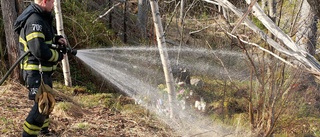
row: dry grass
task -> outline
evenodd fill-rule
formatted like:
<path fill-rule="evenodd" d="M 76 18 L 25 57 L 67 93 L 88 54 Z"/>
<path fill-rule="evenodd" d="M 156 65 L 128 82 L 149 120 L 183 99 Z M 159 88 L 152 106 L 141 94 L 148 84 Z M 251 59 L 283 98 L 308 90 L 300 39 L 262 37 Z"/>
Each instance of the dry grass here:
<path fill-rule="evenodd" d="M 58 137 L 83 136 L 97 136 L 101 137 L 108 136 L 143 136 L 147 137 L 152 136 L 176 136 L 174 132 L 169 128 L 156 119 L 152 119 L 146 115 L 140 115 L 140 117 L 133 115 L 136 112 L 130 112 L 123 110 L 125 113 L 118 111 L 114 111 L 109 106 L 107 100 L 113 100 L 113 96 L 106 94 L 84 95 L 86 94 L 74 96 L 68 95 L 58 91 L 56 95 L 57 103 L 55 108 L 50 116 L 51 117 L 50 128 Z M 22 126 L 25 119 L 34 102 L 27 99 L 28 90 L 23 86 L 17 83 L 8 83 L 4 86 L 0 86 L 0 136 L 21 136 Z M 128 99 L 117 99 L 122 100 L 128 101 Z M 114 103 L 117 101 L 111 101 Z M 118 102 L 117 104 L 123 104 Z M 142 124 L 144 123 L 150 123 L 148 124 Z"/>

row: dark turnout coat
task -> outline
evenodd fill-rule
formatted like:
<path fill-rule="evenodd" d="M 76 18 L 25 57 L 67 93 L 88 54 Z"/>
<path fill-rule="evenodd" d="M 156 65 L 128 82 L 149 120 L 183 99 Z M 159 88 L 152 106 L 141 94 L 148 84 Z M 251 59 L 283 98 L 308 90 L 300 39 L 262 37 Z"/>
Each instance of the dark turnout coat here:
<path fill-rule="evenodd" d="M 56 49 L 52 48 L 52 44 L 57 44 L 57 40 L 62 36 L 55 36 L 55 30 L 52 24 L 53 18 L 51 12 L 47 12 L 42 10 L 38 5 L 32 3 L 17 19 L 14 25 L 14 29 L 19 35 L 19 47 L 22 54 L 30 50 L 30 54 L 25 58 L 21 64 L 21 70 L 39 70 L 39 62 L 40 60 L 43 72 L 49 72 L 55 70 L 57 65 L 57 62 L 63 60 L 63 53 Z"/>

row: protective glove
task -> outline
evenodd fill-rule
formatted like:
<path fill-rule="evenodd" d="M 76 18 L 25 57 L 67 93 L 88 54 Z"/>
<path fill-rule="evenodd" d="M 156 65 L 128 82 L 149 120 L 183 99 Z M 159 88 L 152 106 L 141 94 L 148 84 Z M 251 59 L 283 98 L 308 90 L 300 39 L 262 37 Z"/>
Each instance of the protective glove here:
<path fill-rule="evenodd" d="M 53 111 L 55 103 L 55 98 L 53 94 L 53 89 L 42 81 L 38 91 L 35 98 L 35 102 L 38 103 L 38 109 L 40 113 L 40 114 L 47 115 L 48 115 Z"/>
<path fill-rule="evenodd" d="M 67 49 L 65 45 L 61 45 L 59 49 L 57 49 L 61 51 L 59 52 L 63 52 L 61 53 L 65 54 L 67 53 Z"/>
<path fill-rule="evenodd" d="M 56 35 L 54 38 L 53 43 L 56 44 L 60 44 L 59 41 L 61 38 L 65 38 L 61 35 Z"/>
<path fill-rule="evenodd" d="M 57 50 L 64 54 L 68 53 L 67 52 L 67 46 L 66 48 L 67 43 L 66 39 L 61 35 L 57 35 L 54 37 L 53 44 L 54 44 L 58 45 L 56 47 Z"/>
<path fill-rule="evenodd" d="M 64 45 L 56 44 L 55 43 L 53 47 L 52 45 L 52 48 L 59 52 L 63 53 L 64 54 L 68 53 L 67 52 L 67 47 Z"/>

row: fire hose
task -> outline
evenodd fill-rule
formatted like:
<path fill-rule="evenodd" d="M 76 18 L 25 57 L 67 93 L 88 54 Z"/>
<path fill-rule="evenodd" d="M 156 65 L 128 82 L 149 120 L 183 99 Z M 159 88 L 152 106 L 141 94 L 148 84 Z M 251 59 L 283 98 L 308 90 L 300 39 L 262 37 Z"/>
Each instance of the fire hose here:
<path fill-rule="evenodd" d="M 4 84 L 3 83 L 11 73 L 14 69 L 20 62 L 22 59 L 30 53 L 30 51 L 28 51 L 24 53 L 12 66 L 0 81 L 0 85 Z M 70 54 L 75 55 L 77 54 L 77 50 L 73 49 L 67 47 L 67 49 L 66 47 L 67 53 L 72 53 Z"/>
<path fill-rule="evenodd" d="M 11 73 L 14 69 L 19 63 L 22 59 L 30 53 L 30 51 L 29 51 L 25 53 L 24 53 L 13 65 L 4 76 L 1 80 L 0 83 L 1 86 L 5 80 Z"/>

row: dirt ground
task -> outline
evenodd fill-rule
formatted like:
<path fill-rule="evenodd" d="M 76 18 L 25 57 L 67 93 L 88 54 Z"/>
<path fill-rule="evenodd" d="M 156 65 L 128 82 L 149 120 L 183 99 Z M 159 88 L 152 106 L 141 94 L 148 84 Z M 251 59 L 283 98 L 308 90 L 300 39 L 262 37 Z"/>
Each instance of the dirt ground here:
<path fill-rule="evenodd" d="M 72 107 L 67 109 L 67 111 L 55 108 L 51 115 L 50 129 L 57 137 L 70 137 L 74 136 L 85 137 L 104 137 L 108 136 L 125 137 L 129 136 L 132 137 L 169 137 L 176 136 L 173 130 L 163 124 L 159 121 L 144 116 L 138 117 L 134 117 L 125 113 L 112 111 L 108 108 L 102 106 L 84 107 L 79 106 L 80 102 L 73 102 L 65 96 L 60 98 L 58 96 L 57 102 L 64 101 L 73 104 Z M 23 123 L 29 112 L 33 104 L 33 101 L 28 100 L 27 97 L 28 90 L 20 84 L 12 83 L 0 87 L 0 136 L 8 136 L 10 137 L 21 136 Z"/>

